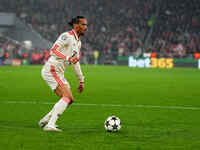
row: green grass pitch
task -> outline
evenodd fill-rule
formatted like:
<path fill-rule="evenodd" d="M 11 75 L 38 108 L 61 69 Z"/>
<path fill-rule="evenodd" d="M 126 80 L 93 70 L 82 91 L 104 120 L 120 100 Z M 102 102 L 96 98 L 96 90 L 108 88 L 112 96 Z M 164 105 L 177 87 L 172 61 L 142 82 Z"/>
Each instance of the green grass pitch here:
<path fill-rule="evenodd" d="M 22 66 L 18 67 L 0 66 L 0 150 L 200 150 L 200 70 L 196 69 L 185 69 L 181 68 L 169 69 L 140 69 L 116 66 L 81 66 L 86 79 L 84 92 L 80 95 L 77 91 L 78 82 L 71 67 L 67 68 L 65 75 L 71 85 L 75 101 L 73 105 L 63 113 L 57 123 L 64 131 L 60 133 L 50 132 L 46 132 L 39 128 L 37 124 L 41 117 L 47 113 L 58 99 L 48 86 L 42 79 L 40 74 L 41 66 Z M 104 128 L 104 120 L 109 116 L 114 114 L 119 117 L 122 123 L 122 127 L 120 131 L 116 133 L 107 133 Z"/>

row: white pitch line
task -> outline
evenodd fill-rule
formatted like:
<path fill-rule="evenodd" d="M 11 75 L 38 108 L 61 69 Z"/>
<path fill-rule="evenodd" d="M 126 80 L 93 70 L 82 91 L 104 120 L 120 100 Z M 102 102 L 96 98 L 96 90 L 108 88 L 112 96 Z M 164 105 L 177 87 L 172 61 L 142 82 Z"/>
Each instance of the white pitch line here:
<path fill-rule="evenodd" d="M 145 105 L 129 105 L 113 104 L 93 104 L 75 103 L 72 105 L 79 106 L 92 106 L 109 107 L 121 107 L 138 108 L 143 108 L 160 109 L 171 109 L 176 110 L 174 109 L 185 110 L 200 110 L 200 107 L 196 107 L 184 106 L 167 106 Z M 36 101 L 32 101 L 26 100 L 28 101 L 0 101 L 1 104 L 38 104 L 51 105 L 57 103 L 55 102 L 46 102 Z"/>

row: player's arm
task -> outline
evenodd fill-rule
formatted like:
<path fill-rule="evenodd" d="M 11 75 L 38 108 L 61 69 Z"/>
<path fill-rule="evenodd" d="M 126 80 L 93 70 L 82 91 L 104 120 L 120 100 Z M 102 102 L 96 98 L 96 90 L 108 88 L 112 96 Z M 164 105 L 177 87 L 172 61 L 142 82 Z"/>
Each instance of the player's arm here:
<path fill-rule="evenodd" d="M 75 55 L 71 55 L 71 50 L 70 52 L 72 45 L 73 41 L 71 36 L 69 36 L 65 33 L 61 34 L 54 44 L 51 50 L 52 53 L 58 57 L 63 59 L 67 61 L 68 62 L 76 63 L 78 61 L 76 57 L 75 59 Z M 65 55 L 62 53 L 64 48 L 67 47 L 69 48 L 66 48 L 70 51 L 66 53 L 68 54 L 66 55 Z"/>
<path fill-rule="evenodd" d="M 67 60 L 69 61 L 67 62 L 72 62 L 70 63 L 75 64 L 80 60 L 79 56 L 78 58 L 75 52 L 74 54 L 71 55 L 73 56 L 69 56 Z"/>
<path fill-rule="evenodd" d="M 81 69 L 80 64 L 78 61 L 77 63 L 73 64 L 72 65 L 75 73 L 79 81 L 79 85 L 78 90 L 80 93 L 83 91 L 84 85 L 84 77 Z"/>

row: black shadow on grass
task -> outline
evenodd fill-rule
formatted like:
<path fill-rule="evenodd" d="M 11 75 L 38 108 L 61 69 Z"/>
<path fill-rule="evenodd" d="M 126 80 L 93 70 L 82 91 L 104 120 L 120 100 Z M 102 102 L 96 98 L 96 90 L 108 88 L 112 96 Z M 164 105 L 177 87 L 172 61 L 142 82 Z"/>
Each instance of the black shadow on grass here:
<path fill-rule="evenodd" d="M 39 128 L 37 125 L 37 123 L 30 121 L 18 121 L 4 120 L 0 120 L 0 127 L 7 128 L 19 129 L 30 128 L 28 129 L 33 128 L 31 129 Z"/>

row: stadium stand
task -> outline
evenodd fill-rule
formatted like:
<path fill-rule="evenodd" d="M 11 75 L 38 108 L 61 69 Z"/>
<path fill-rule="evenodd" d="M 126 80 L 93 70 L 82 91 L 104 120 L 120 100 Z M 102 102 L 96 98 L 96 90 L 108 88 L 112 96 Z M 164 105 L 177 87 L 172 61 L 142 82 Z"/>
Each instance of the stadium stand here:
<path fill-rule="evenodd" d="M 68 0 L 58 0 L 49 2 L 48 0 L 20 0 L 18 1 L 10 0 L 0 1 L 0 12 L 13 12 L 19 18 L 39 33 L 43 37 L 49 41 L 54 42 L 58 35 L 64 31 L 69 30 L 67 23 L 71 18 L 77 15 L 84 15 L 89 20 L 89 29 L 83 41 L 83 45 L 82 49 L 83 55 L 83 63 L 94 63 L 94 51 L 98 51 L 100 55 L 99 60 L 100 63 L 109 64 L 115 64 L 118 57 L 133 55 L 136 57 L 140 57 L 145 52 L 156 52 L 158 57 L 163 57 L 190 58 L 194 57 L 194 53 L 200 53 L 200 37 L 199 30 L 200 22 L 198 22 L 199 18 L 200 4 L 195 0 L 187 0 L 183 1 L 179 0 L 175 1 L 167 0 L 161 2 L 161 0 L 156 3 L 152 0 L 136 0 L 132 1 L 124 0 L 123 3 L 119 0 L 83 0 L 85 1 L 77 0 L 72 1 Z M 36 48 L 35 53 L 44 53 L 43 51 Z M 45 61 L 37 61 L 41 63 Z"/>

